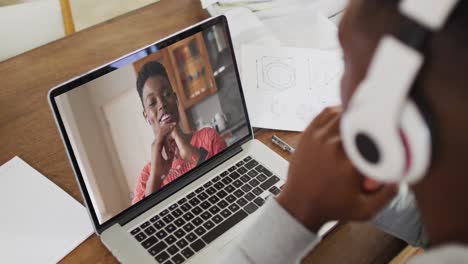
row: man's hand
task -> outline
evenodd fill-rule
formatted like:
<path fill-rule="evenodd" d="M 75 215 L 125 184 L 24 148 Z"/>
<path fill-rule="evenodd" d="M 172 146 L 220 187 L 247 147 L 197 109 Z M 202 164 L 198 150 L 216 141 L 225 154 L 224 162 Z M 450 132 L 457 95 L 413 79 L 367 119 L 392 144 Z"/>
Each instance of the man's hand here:
<path fill-rule="evenodd" d="M 326 108 L 308 127 L 304 132 L 297 148 L 291 158 L 287 182 L 283 191 L 278 198 L 278 202 L 299 221 L 316 233 L 326 221 L 337 220 L 345 221 L 350 220 L 366 220 L 370 218 L 389 201 L 397 192 L 397 187 L 392 185 L 382 185 L 376 190 L 369 192 L 365 179 L 353 166 L 344 153 L 339 128 L 341 113 L 341 107 Z"/>

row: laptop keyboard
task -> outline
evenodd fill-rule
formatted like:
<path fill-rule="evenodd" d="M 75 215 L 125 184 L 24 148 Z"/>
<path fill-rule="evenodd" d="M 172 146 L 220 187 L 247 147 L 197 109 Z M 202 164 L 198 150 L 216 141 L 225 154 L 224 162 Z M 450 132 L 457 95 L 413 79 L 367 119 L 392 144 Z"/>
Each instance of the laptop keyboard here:
<path fill-rule="evenodd" d="M 265 199 L 271 195 L 277 196 L 283 188 L 276 185 L 282 184 L 282 180 L 254 159 L 248 156 L 195 190 L 137 227 L 130 231 L 131 235 L 160 263 L 177 264 L 184 262 L 235 225 L 254 212 L 265 203 Z"/>

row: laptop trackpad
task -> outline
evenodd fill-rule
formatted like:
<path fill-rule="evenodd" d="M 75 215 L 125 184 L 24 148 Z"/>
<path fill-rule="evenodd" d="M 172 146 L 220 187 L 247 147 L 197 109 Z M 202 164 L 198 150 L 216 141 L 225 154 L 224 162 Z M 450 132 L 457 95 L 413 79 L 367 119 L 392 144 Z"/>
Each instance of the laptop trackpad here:
<path fill-rule="evenodd" d="M 240 237 L 241 236 L 237 235 L 235 236 L 234 236 L 224 243 L 224 245 L 219 248 L 219 253 L 223 255 L 225 254 L 232 249 L 232 247 L 239 243 Z"/>

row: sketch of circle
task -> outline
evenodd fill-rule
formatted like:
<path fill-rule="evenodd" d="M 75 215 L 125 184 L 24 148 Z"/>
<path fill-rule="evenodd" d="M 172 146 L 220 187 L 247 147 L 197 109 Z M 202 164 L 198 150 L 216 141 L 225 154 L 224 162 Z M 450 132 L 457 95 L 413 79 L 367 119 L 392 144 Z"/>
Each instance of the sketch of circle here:
<path fill-rule="evenodd" d="M 274 88 L 281 90 L 285 90 L 290 88 L 295 85 L 295 78 L 296 78 L 294 69 L 288 65 L 280 62 L 274 62 L 267 65 L 264 69 L 264 82 Z"/>
<path fill-rule="evenodd" d="M 306 104 L 301 104 L 297 107 L 296 112 L 296 114 L 299 119 L 306 122 L 311 122 L 315 117 L 318 113 L 318 109 L 315 106 Z"/>
<path fill-rule="evenodd" d="M 320 59 L 316 60 L 309 60 L 309 68 L 310 72 L 309 81 L 309 85 L 311 90 L 316 88 L 320 89 L 325 87 L 338 85 L 343 73 L 343 65 L 335 59 Z"/>
<path fill-rule="evenodd" d="M 279 102 L 279 101 L 275 101 L 270 105 L 270 109 L 271 113 L 277 116 L 280 116 L 285 114 L 287 110 L 285 104 Z"/>

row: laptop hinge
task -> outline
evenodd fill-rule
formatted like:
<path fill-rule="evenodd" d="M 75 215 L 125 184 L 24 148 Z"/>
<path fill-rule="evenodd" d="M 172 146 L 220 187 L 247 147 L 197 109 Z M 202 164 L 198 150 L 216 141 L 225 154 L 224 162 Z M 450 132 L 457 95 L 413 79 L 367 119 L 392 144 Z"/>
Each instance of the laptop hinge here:
<path fill-rule="evenodd" d="M 234 156 L 242 151 L 242 145 L 239 144 L 238 146 L 227 151 L 217 156 L 212 158 L 207 162 L 186 175 L 176 180 L 177 182 L 170 185 L 165 188 L 158 193 L 150 196 L 147 198 L 134 208 L 131 208 L 126 214 L 121 216 L 117 221 L 121 226 L 123 226 L 156 205 L 168 198 L 175 193 L 179 191 L 191 183 L 223 163 L 227 160 Z"/>

